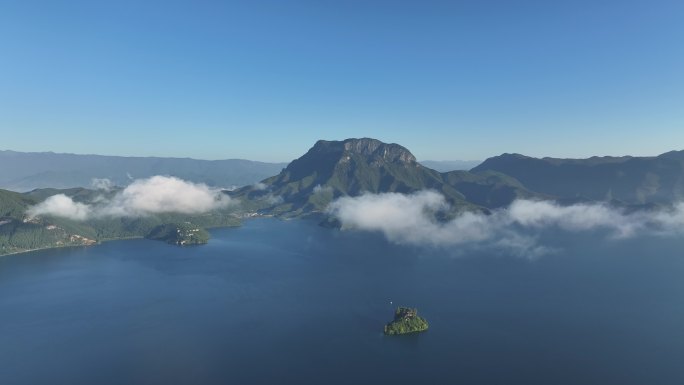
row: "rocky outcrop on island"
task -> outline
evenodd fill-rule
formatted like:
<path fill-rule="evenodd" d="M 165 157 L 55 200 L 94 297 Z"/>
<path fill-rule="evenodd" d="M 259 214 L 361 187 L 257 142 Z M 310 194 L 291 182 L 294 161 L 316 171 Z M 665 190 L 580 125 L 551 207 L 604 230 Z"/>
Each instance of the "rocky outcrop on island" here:
<path fill-rule="evenodd" d="M 425 331 L 428 329 L 428 322 L 423 318 L 418 315 L 417 309 L 405 307 L 398 307 L 395 311 L 394 320 L 384 326 L 384 334 L 389 335 L 397 335 L 413 333 Z"/>

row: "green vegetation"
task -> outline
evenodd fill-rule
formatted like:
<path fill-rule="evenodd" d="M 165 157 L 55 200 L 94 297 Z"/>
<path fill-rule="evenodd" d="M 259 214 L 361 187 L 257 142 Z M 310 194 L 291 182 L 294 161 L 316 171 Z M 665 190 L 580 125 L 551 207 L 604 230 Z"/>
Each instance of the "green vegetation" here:
<path fill-rule="evenodd" d="M 62 190 L 50 188 L 36 190 L 22 194 L 0 189 L 0 255 L 34 249 L 93 243 L 103 240 L 144 236 L 179 244 L 206 243 L 204 227 L 238 226 L 243 218 L 268 215 L 284 218 L 301 217 L 315 218 L 327 227 L 340 227 L 340 221 L 329 217 L 326 209 L 331 202 L 343 196 L 356 196 L 366 193 L 397 193 L 408 194 L 430 189 L 442 194 L 450 205 L 450 210 L 440 211 L 435 220 L 447 220 L 466 211 L 485 212 L 508 205 L 517 199 L 555 199 L 564 203 L 589 200 L 610 202 L 627 210 L 652 208 L 656 205 L 667 205 L 680 201 L 684 196 L 684 151 L 667 153 L 657 157 L 641 158 L 634 157 L 575 159 L 532 158 L 514 154 L 506 154 L 489 159 L 470 171 L 453 171 L 441 173 L 419 164 L 409 150 L 397 144 L 387 144 L 374 139 L 364 138 L 339 141 L 319 141 L 305 154 L 292 162 L 278 174 L 263 181 L 226 193 L 240 204 L 200 215 L 162 214 L 128 217 L 97 217 L 82 221 L 46 216 L 36 219 L 26 218 L 26 209 L 56 194 L 64 194 L 79 203 L 90 204 L 113 197 L 121 188 L 104 191 L 76 188 Z M 198 236 L 179 236 L 186 223 L 191 223 Z"/>
<path fill-rule="evenodd" d="M 35 190 L 24 193 L 25 196 L 30 197 L 38 201 L 42 201 L 53 195 L 63 194 L 71 198 L 76 202 L 89 203 L 101 198 L 110 198 L 119 190 L 115 189 L 109 191 L 95 190 L 77 187 L 79 188 L 60 189 L 50 188 L 33 189 Z"/>
<path fill-rule="evenodd" d="M 182 223 L 171 223 L 158 226 L 153 229 L 145 238 L 164 241 L 168 243 L 182 246 L 193 245 L 206 244 L 210 238 L 210 234 L 204 229 L 188 222 Z"/>
<path fill-rule="evenodd" d="M 96 240 L 83 235 L 71 232 L 49 222 L 42 220 L 37 220 L 25 221 L 12 218 L 4 218 L 0 220 L 0 255 L 45 248 L 71 246 L 91 245 L 97 243 Z"/>
<path fill-rule="evenodd" d="M 428 329 L 428 322 L 422 317 L 418 316 L 417 309 L 404 307 L 398 307 L 395 311 L 394 320 L 384 326 L 384 333 L 387 335 L 397 335 L 420 332 L 424 331 Z"/>
<path fill-rule="evenodd" d="M 37 203 L 36 199 L 28 195 L 4 190 L 0 190 L 0 255 L 50 247 L 58 247 L 95 244 L 96 240 L 92 238 L 90 233 L 76 231 L 82 227 L 75 223 L 63 223 L 59 219 L 56 223 L 42 219 L 30 219 L 25 216 L 27 208 Z"/>
<path fill-rule="evenodd" d="M 654 157 L 595 157 L 580 159 L 535 158 L 517 154 L 505 154 L 487 159 L 480 165 L 470 170 L 478 175 L 486 171 L 494 171 L 504 174 L 521 182 L 527 189 L 568 202 L 573 201 L 618 201 L 624 204 L 646 204 L 650 203 L 671 204 L 680 201 L 684 195 L 684 151 L 674 151 Z"/>
<path fill-rule="evenodd" d="M 26 208 L 36 203 L 36 200 L 23 194 L 5 190 L 0 190 L 0 218 L 6 217 L 17 218 L 22 218 L 25 212 Z"/>
<path fill-rule="evenodd" d="M 203 214 L 191 215 L 168 213 L 135 217 L 102 217 L 79 221 L 60 217 L 44 216 L 37 218 L 30 218 L 25 214 L 29 207 L 55 194 L 64 194 L 82 203 L 91 203 L 99 199 L 102 194 L 92 190 L 79 188 L 66 190 L 52 189 L 44 189 L 22 194 L 0 189 L 0 255 L 57 247 L 89 245 L 95 244 L 103 240 L 146 237 L 154 239 L 159 239 L 178 244 L 197 244 L 206 243 L 210 235 L 204 228 L 231 226 L 239 226 L 241 222 L 240 213 L 230 209 L 218 210 Z M 164 225 L 171 225 L 175 229 L 185 229 L 187 223 L 191 223 L 192 230 L 197 230 L 175 239 L 163 235 Z"/>
<path fill-rule="evenodd" d="M 453 171 L 441 173 L 420 165 L 408 149 L 396 144 L 387 144 L 374 139 L 364 138 L 339 141 L 318 141 L 306 154 L 290 163 L 280 174 L 264 180 L 259 186 L 249 186 L 233 191 L 230 195 L 253 203 L 254 211 L 286 218 L 323 215 L 329 203 L 342 196 L 356 196 L 366 193 L 383 193 L 394 192 L 408 194 L 424 190 L 432 190 L 441 193 L 452 207 L 441 219 L 448 219 L 465 211 L 489 212 L 489 210 L 508 206 L 517 199 L 554 199 L 564 203 L 573 203 L 579 201 L 607 201 L 614 205 L 625 206 L 656 204 L 666 205 L 681 201 L 684 196 L 684 151 L 667 153 L 656 157 L 641 158 L 637 157 L 595 157 L 587 159 L 537 159 L 514 154 L 507 154 L 489 159 L 470 171 Z"/>
<path fill-rule="evenodd" d="M 341 196 L 356 196 L 365 192 L 374 193 L 396 192 L 409 193 L 427 189 L 440 191 L 452 203 L 458 206 L 476 208 L 476 206 L 465 200 L 464 195 L 445 183 L 440 173 L 420 165 L 407 149 L 397 144 L 387 144 L 374 139 L 364 138 L 341 141 L 318 141 L 306 154 L 290 163 L 281 173 L 263 181 L 259 187 L 248 186 L 230 193 L 231 196 L 262 203 L 259 212 L 286 217 L 296 217 L 324 211 L 330 202 Z"/>
<path fill-rule="evenodd" d="M 152 230 L 159 226 L 168 224 L 189 222 L 196 226 L 205 228 L 239 226 L 241 221 L 237 213 L 226 210 L 217 210 L 217 211 L 204 214 L 191 215 L 168 213 L 163 214 L 149 215 L 142 217 L 106 217 L 88 220 L 81 223 L 89 228 L 90 231 L 94 231 L 93 236 L 100 240 L 105 240 L 122 238 L 141 237 L 147 236 Z"/>
<path fill-rule="evenodd" d="M 531 191 L 525 188 L 520 182 L 513 178 L 502 173 L 491 171 L 486 171 L 478 173 L 473 173 L 466 171 L 451 171 L 442 174 L 444 182 L 464 195 L 466 200 L 477 205 L 490 209 L 507 206 L 516 199 L 529 199 L 550 198 Z"/>

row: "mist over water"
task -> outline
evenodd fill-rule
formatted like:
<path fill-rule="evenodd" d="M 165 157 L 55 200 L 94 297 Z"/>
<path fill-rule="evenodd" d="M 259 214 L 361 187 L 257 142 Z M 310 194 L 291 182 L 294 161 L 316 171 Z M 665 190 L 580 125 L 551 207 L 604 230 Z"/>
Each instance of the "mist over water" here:
<path fill-rule="evenodd" d="M 340 220 L 342 227 L 383 233 L 388 240 L 395 243 L 412 245 L 449 246 L 463 248 L 484 248 L 531 258 L 544 256 L 553 250 L 539 241 L 537 236 L 548 228 L 568 232 L 599 232 L 613 239 L 623 239 L 638 236 L 682 236 L 684 232 L 684 203 L 676 203 L 669 207 L 650 210 L 637 210 L 632 212 L 600 202 L 563 205 L 550 201 L 526 200 L 515 200 L 507 207 L 495 209 L 489 215 L 468 211 L 458 214 L 454 218 L 444 221 L 436 220 L 435 213 L 451 209 L 444 196 L 434 191 L 425 190 L 410 194 L 391 193 L 365 194 L 354 197 L 346 196 L 337 199 L 330 204 L 328 212 Z"/>
<path fill-rule="evenodd" d="M 682 237 L 639 236 L 616 240 L 598 232 L 545 231 L 538 240 L 557 251 L 533 260 L 482 250 L 459 251 L 459 246 L 434 248 L 395 244 L 379 233 L 326 230 L 309 221 L 252 220 L 242 228 L 213 230 L 213 238 L 207 246 L 182 248 L 145 240 L 114 241 L 96 247 L 52 250 L 0 258 L 0 379 L 6 384 L 95 384 L 440 383 L 489 384 L 684 383 L 680 360 L 684 353 L 684 262 Z M 430 323 L 430 330 L 424 334 L 400 337 L 383 337 L 382 325 L 391 319 L 394 305 L 415 306 Z"/>

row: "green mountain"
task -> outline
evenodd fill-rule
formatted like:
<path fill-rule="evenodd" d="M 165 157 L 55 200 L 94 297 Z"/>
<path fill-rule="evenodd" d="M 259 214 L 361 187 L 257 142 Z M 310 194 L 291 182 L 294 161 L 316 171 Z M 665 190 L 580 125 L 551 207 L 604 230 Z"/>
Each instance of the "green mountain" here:
<path fill-rule="evenodd" d="M 62 194 L 70 197 L 75 201 L 87 204 L 92 204 L 117 192 L 115 191 L 105 192 L 79 188 L 71 189 L 41 189 L 22 194 L 0 189 L 0 255 L 39 249 L 69 246 L 91 245 L 104 240 L 137 237 L 147 237 L 151 239 L 157 239 L 176 244 L 195 244 L 206 243 L 209 235 L 204 228 L 224 226 L 238 226 L 241 222 L 239 215 L 232 209 L 219 210 L 203 214 L 190 215 L 173 213 L 166 213 L 133 217 L 105 217 L 91 218 L 84 221 L 77 221 L 55 216 L 44 216 L 29 218 L 26 213 L 29 208 L 53 195 Z M 182 231 L 171 234 L 173 229 Z"/>
<path fill-rule="evenodd" d="M 390 144 L 367 138 L 338 141 L 319 141 L 304 155 L 290 163 L 278 174 L 251 185 L 226 193 L 241 200 L 241 205 L 197 215 L 167 213 L 132 217 L 93 217 L 81 222 L 48 215 L 30 219 L 26 214 L 28 208 L 56 194 L 63 194 L 80 203 L 93 204 L 109 199 L 120 191 L 118 187 L 107 192 L 80 188 L 61 189 L 45 188 L 23 193 L 0 190 L 0 254 L 52 247 L 92 244 L 103 240 L 133 237 L 146 237 L 176 244 L 203 243 L 209 238 L 204 228 L 239 225 L 242 218 L 263 214 L 285 217 L 314 216 L 326 218 L 325 224 L 335 226 L 335 221 L 325 215 L 325 210 L 334 199 L 345 196 L 357 196 L 367 193 L 412 193 L 424 190 L 441 192 L 452 207 L 452 212 L 442 214 L 446 219 L 462 211 L 486 211 L 508 205 L 516 199 L 554 199 L 567 202 L 592 200 L 605 201 L 633 210 L 671 203 L 684 198 L 684 151 L 674 151 L 655 157 L 594 157 L 587 159 L 532 158 L 516 154 L 506 154 L 488 159 L 470 171 L 452 171 L 441 173 L 418 163 L 409 150 L 397 144 Z"/>
<path fill-rule="evenodd" d="M 25 196 L 32 198 L 38 202 L 42 201 L 53 195 L 62 194 L 72 198 L 75 202 L 88 203 L 92 202 L 100 197 L 111 197 L 116 192 L 120 190 L 120 188 L 114 188 L 110 191 L 94 190 L 85 188 L 78 187 L 74 188 L 61 189 L 53 188 L 46 188 L 36 189 L 22 194 Z"/>
<path fill-rule="evenodd" d="M 487 171 L 478 173 L 474 173 L 465 171 L 451 171 L 442 174 L 443 181 L 464 195 L 467 201 L 476 205 L 492 209 L 507 206 L 516 199 L 549 199 L 552 197 L 545 195 L 530 191 L 517 180 L 505 174 L 493 171 Z"/>
<path fill-rule="evenodd" d="M 684 151 L 673 151 L 654 157 L 593 157 L 586 159 L 535 158 L 516 154 L 506 154 L 488 159 L 470 171 L 479 174 L 488 171 L 494 171 L 508 175 L 516 179 L 529 189 L 541 193 L 565 199 L 590 200 L 614 200 L 629 204 L 661 203 L 666 204 L 684 199 Z"/>
<path fill-rule="evenodd" d="M 52 220 L 41 218 L 27 218 L 26 213 L 27 208 L 39 202 L 35 198 L 22 194 L 5 190 L 0 190 L 0 255 L 42 248 L 92 244 L 96 242 L 92 237 L 92 231 L 80 224 L 59 218 Z"/>
<path fill-rule="evenodd" d="M 36 203 L 36 200 L 29 196 L 11 191 L 4 190 L 0 190 L 0 218 L 8 217 L 21 219 L 23 216 L 27 207 Z"/>
<path fill-rule="evenodd" d="M 495 173 L 483 174 L 473 174 L 466 171 L 456 171 L 441 173 L 419 164 L 409 150 L 397 144 L 389 144 L 369 138 L 338 141 L 318 141 L 306 154 L 290 163 L 281 173 L 258 184 L 236 190 L 230 194 L 250 202 L 260 202 L 255 206 L 265 213 L 287 216 L 294 216 L 323 211 L 332 200 L 341 196 L 358 196 L 365 192 L 374 193 L 385 193 L 389 192 L 410 193 L 428 189 L 441 192 L 453 206 L 460 210 L 498 207 L 509 203 L 517 197 L 536 196 L 512 178 Z"/>
<path fill-rule="evenodd" d="M 64 218 L 45 216 L 29 219 L 25 213 L 29 207 L 57 194 L 63 194 L 80 203 L 93 204 L 110 198 L 121 190 L 116 187 L 108 192 L 81 188 L 58 189 L 54 188 L 37 189 L 23 194 L 0 190 L 0 254 L 41 248 L 94 243 L 104 240 L 133 237 L 146 237 L 174 243 L 200 243 L 206 241 L 205 227 L 228 226 L 238 225 L 241 218 L 255 211 L 287 217 L 307 215 L 320 215 L 334 199 L 343 196 L 356 196 L 366 192 L 375 193 L 395 192 L 410 193 L 428 189 L 442 193 L 454 208 L 453 214 L 461 210 L 484 210 L 508 204 L 517 197 L 531 197 L 535 196 L 514 179 L 496 172 L 477 174 L 461 171 L 441 173 L 421 165 L 407 149 L 397 144 L 387 144 L 374 139 L 363 138 L 340 141 L 319 141 L 305 154 L 292 162 L 277 175 L 266 179 L 259 183 L 228 193 L 243 200 L 241 206 L 197 215 L 185 215 L 169 213 L 132 217 L 94 217 L 80 222 Z M 191 228 L 186 229 L 184 223 L 192 223 Z M 198 234 L 190 234 L 196 228 Z"/>

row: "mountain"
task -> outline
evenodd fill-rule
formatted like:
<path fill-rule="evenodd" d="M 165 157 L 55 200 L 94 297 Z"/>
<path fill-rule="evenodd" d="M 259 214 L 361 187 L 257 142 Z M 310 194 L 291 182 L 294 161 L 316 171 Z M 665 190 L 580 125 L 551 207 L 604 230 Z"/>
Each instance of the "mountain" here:
<path fill-rule="evenodd" d="M 60 226 L 63 221 L 57 218 L 56 223 L 38 218 L 30 219 L 25 216 L 27 208 L 39 202 L 30 196 L 6 190 L 0 190 L 0 255 L 40 248 L 92 244 L 96 241 L 83 235 L 79 225 L 70 223 Z"/>
<path fill-rule="evenodd" d="M 342 196 L 356 196 L 366 193 L 411 193 L 428 189 L 442 193 L 454 209 L 449 215 L 462 210 L 484 210 L 505 205 L 519 197 L 538 197 L 512 178 L 496 172 L 475 174 L 464 171 L 439 172 L 419 164 L 409 150 L 397 144 L 389 144 L 373 139 L 364 138 L 339 141 L 318 141 L 306 154 L 287 165 L 279 174 L 242 188 L 225 193 L 242 199 L 242 205 L 198 215 L 185 215 L 169 213 L 131 217 L 92 217 L 81 221 L 49 216 L 30 218 L 26 215 L 28 208 L 54 195 L 63 194 L 77 202 L 91 205 L 108 200 L 121 191 L 119 186 L 106 191 L 75 187 L 66 189 L 42 188 L 23 193 L 0 190 L 0 254 L 52 247 L 90 244 L 109 239 L 146 236 L 155 239 L 170 239 L 169 234 L 179 236 L 181 227 L 200 232 L 205 235 L 203 227 L 239 225 L 241 217 L 248 216 L 255 211 L 287 217 L 322 213 L 331 201 Z M 85 158 L 65 156 L 89 171 L 104 169 L 103 157 Z M 139 161 L 149 161 L 150 158 L 115 158 L 113 166 L 130 166 Z M 204 162 L 191 160 L 161 159 L 154 170 L 160 170 L 163 164 L 169 166 L 175 161 Z M 172 171 L 179 177 L 183 177 L 183 167 Z M 138 176 L 152 171 L 137 169 Z M 184 238 L 176 243 L 196 242 Z M 89 160 L 97 164 L 89 165 L 79 164 Z M 62 163 L 63 172 L 73 172 Z M 98 177 L 110 177 L 110 174 L 97 174 Z M 207 171 L 200 168 L 195 175 Z"/>
<path fill-rule="evenodd" d="M 552 197 L 547 195 L 531 191 L 514 178 L 498 172 L 492 171 L 487 171 L 479 173 L 475 173 L 464 171 L 452 171 L 442 174 L 443 181 L 464 195 L 465 199 L 470 203 L 490 209 L 503 207 L 508 205 L 517 199 L 552 199 Z"/>
<path fill-rule="evenodd" d="M 293 161 L 279 174 L 255 185 L 236 190 L 230 194 L 248 201 L 261 201 L 264 212 L 289 216 L 323 211 L 333 199 L 342 196 L 356 196 L 366 192 L 373 193 L 385 193 L 389 192 L 408 193 L 429 189 L 441 192 L 451 204 L 460 209 L 476 209 L 480 206 L 493 207 L 509 203 L 514 196 L 534 196 L 514 179 L 495 174 L 477 175 L 462 171 L 443 174 L 419 164 L 409 150 L 397 144 L 387 144 L 375 139 L 363 138 L 340 141 L 319 141 L 303 156 Z M 467 195 L 474 196 L 469 201 Z"/>
<path fill-rule="evenodd" d="M 74 188 L 61 189 L 53 188 L 46 188 L 36 189 L 22 194 L 23 196 L 32 198 L 37 202 L 42 201 L 53 195 L 62 194 L 72 198 L 75 202 L 88 203 L 95 201 L 99 197 L 105 196 L 110 197 L 121 188 L 115 187 L 108 191 L 90 189 L 79 187 Z"/>
<path fill-rule="evenodd" d="M 241 200 L 241 204 L 202 214 L 190 215 L 168 213 L 130 217 L 93 217 L 80 221 L 48 216 L 29 218 L 26 214 L 28 208 L 56 194 L 63 194 L 80 203 L 92 205 L 110 199 L 121 191 L 120 186 L 106 191 L 78 187 L 66 189 L 50 188 L 36 189 L 24 194 L 0 189 L 0 255 L 42 248 L 90 244 L 109 239 L 144 236 L 179 243 L 200 243 L 207 239 L 203 227 L 230 226 L 240 225 L 240 218 L 252 216 L 256 213 L 284 217 L 315 216 L 327 218 L 326 224 L 333 225 L 335 221 L 323 214 L 328 204 L 338 197 L 357 196 L 367 193 L 412 193 L 424 190 L 433 190 L 441 193 L 451 205 L 452 211 L 440 214 L 447 218 L 461 211 L 486 211 L 508 205 L 516 199 L 553 199 L 566 202 L 581 201 L 607 201 L 629 210 L 648 209 L 663 203 L 667 204 L 684 199 L 684 151 L 672 151 L 656 157 L 595 157 L 584 159 L 533 158 L 517 154 L 506 154 L 488 159 L 470 171 L 457 170 L 440 173 L 419 163 L 409 150 L 400 145 L 367 138 L 338 141 L 319 140 L 307 153 L 291 162 L 276 175 L 226 193 Z M 138 162 L 160 161 L 157 166 L 136 170 L 138 176 L 178 164 L 178 170 L 167 169 L 171 175 L 208 175 L 218 171 L 199 161 L 184 159 L 110 157 L 115 159 L 108 167 L 132 166 Z M 64 155 L 84 170 L 103 170 L 104 159 L 109 157 Z M 3 174 L 17 175 L 11 167 L 3 167 Z M 193 162 L 200 162 L 199 170 L 191 169 Z M 73 172 L 63 163 L 61 172 Z M 25 168 L 46 167 L 36 163 Z M 95 174 L 99 177 L 111 177 L 106 174 Z M 80 164 L 91 160 L 93 165 Z"/>
<path fill-rule="evenodd" d="M 514 178 L 533 191 L 565 199 L 594 200 L 615 200 L 629 204 L 662 203 L 670 203 L 684 199 L 684 151 L 673 151 L 654 157 L 593 157 L 584 159 L 535 158 L 517 154 L 505 154 L 488 159 L 470 171 L 478 174 L 487 171 L 493 171 L 505 174 Z"/>
<path fill-rule="evenodd" d="M 8 151 L 0 151 L 0 163 L 2 167 L 0 174 L 0 188 L 18 191 L 27 191 L 38 188 L 56 188 L 89 187 L 94 178 L 108 178 L 115 184 L 123 186 L 129 183 L 132 178 L 142 178 L 158 175 L 175 176 L 186 180 L 218 187 L 227 187 L 242 186 L 254 183 L 279 172 L 287 164 L 281 163 L 268 163 L 237 159 L 219 160 L 212 161 L 183 158 L 135 157 L 64 154 L 58 154 L 50 152 L 35 153 Z"/>
<path fill-rule="evenodd" d="M 438 161 L 426 160 L 419 162 L 424 166 L 430 168 L 439 172 L 444 172 L 464 170 L 469 170 L 475 167 L 481 163 L 481 161 L 472 161 L 456 160 Z"/>
<path fill-rule="evenodd" d="M 131 217 L 98 217 L 80 221 L 60 217 L 43 215 L 32 218 L 27 215 L 27 209 L 53 195 L 63 194 L 78 202 L 86 204 L 95 204 L 116 194 L 117 189 L 107 192 L 92 190 L 83 188 L 61 189 L 38 189 L 27 193 L 19 193 L 0 189 L 0 255 L 39 249 L 69 246 L 91 245 L 104 240 L 135 237 L 144 237 L 169 241 L 164 237 L 160 229 L 189 229 L 182 236 L 178 233 L 180 244 L 202 243 L 207 236 L 204 227 L 235 226 L 240 224 L 239 214 L 230 208 L 194 215 L 171 213 L 154 214 Z"/>
<path fill-rule="evenodd" d="M 27 207 L 37 202 L 30 197 L 19 193 L 5 190 L 0 190 L 0 221 L 3 218 L 22 218 Z"/>

